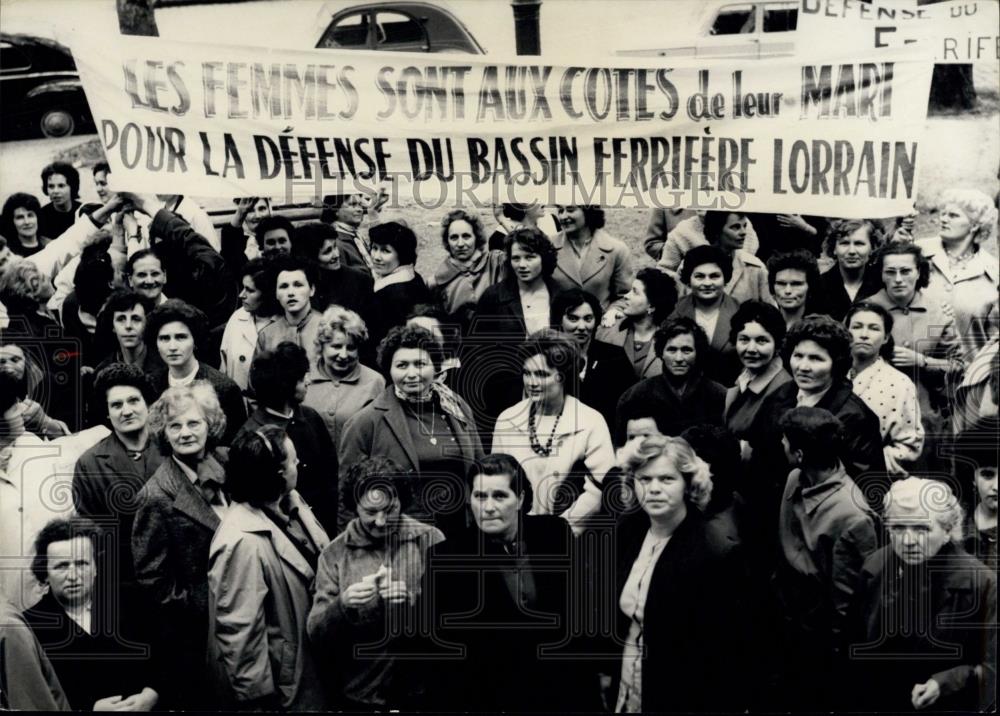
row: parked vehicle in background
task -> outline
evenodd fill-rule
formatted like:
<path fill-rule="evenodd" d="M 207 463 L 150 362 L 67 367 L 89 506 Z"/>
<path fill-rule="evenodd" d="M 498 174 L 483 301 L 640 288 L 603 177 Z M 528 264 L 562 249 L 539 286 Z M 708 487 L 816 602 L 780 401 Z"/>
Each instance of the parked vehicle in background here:
<path fill-rule="evenodd" d="M 678 58 L 721 59 L 758 59 L 795 55 L 799 0 L 777 0 L 770 2 L 736 3 L 717 6 L 705 14 L 700 25 L 688 41 L 656 47 L 620 50 L 616 53 L 623 56 L 648 56 Z"/>
<path fill-rule="evenodd" d="M 316 46 L 320 48 L 355 49 L 437 53 L 441 52 L 483 54 L 483 49 L 461 21 L 447 9 L 424 2 L 379 2 L 349 7 L 333 13 L 330 23 L 322 34 Z"/>
<path fill-rule="evenodd" d="M 0 141 L 25 136 L 64 137 L 79 131 L 93 131 L 93 122 L 72 55 L 66 47 L 52 40 L 28 35 L 0 33 Z"/>

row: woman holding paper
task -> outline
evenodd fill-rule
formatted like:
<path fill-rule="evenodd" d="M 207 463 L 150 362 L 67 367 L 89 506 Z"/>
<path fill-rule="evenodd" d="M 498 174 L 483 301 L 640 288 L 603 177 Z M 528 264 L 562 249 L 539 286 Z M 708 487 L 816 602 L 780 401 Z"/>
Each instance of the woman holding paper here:
<path fill-rule="evenodd" d="M 426 632 L 416 623 L 427 555 L 431 547 L 445 539 L 441 531 L 401 513 L 408 502 L 403 469 L 391 460 L 374 456 L 352 465 L 341 484 L 341 500 L 356 516 L 319 557 L 313 605 L 308 618 L 308 635 L 316 648 L 331 655 L 333 663 L 323 681 L 329 680 L 331 693 L 341 695 L 337 708 L 354 711 L 413 710 L 423 688 L 413 661 L 400 660 L 395 656 L 406 650 L 413 638 L 405 635 Z"/>

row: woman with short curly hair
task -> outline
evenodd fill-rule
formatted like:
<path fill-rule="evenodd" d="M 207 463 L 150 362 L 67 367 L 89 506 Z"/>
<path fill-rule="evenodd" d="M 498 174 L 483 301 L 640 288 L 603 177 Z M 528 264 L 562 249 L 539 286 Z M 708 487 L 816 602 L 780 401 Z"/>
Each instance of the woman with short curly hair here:
<path fill-rule="evenodd" d="M 880 484 L 885 478 L 885 465 L 882 447 L 883 441 L 878 418 L 853 391 L 851 382 L 847 377 L 852 365 L 851 335 L 844 326 L 823 315 L 810 315 L 795 324 L 785 337 L 782 358 L 793 379 L 776 390 L 763 402 L 747 434 L 752 451 L 752 474 L 768 481 L 767 486 L 779 495 L 789 468 L 781 442 L 780 419 L 788 410 L 797 406 L 807 406 L 823 408 L 834 414 L 843 424 L 846 450 L 844 462 L 846 471 L 864 491 L 869 482 Z M 878 497 L 871 491 L 868 495 L 873 501 Z"/>
<path fill-rule="evenodd" d="M 339 447 L 340 473 L 342 484 L 353 465 L 373 456 L 389 457 L 397 462 L 410 478 L 414 496 L 413 516 L 441 527 L 446 533 L 460 520 L 464 519 L 461 480 L 469 464 L 483 454 L 472 410 L 463 398 L 435 380 L 443 358 L 442 348 L 430 330 L 417 326 L 398 326 L 391 329 L 379 346 L 378 363 L 387 381 L 387 388 L 348 420 L 342 429 Z M 352 515 L 341 505 L 339 527 L 344 528 Z"/>
<path fill-rule="evenodd" d="M 304 404 L 314 409 L 322 416 L 335 447 L 339 444 L 340 436 L 345 423 L 364 406 L 384 391 L 386 381 L 378 372 L 360 362 L 359 357 L 367 348 L 369 337 L 366 324 L 358 314 L 339 305 L 332 305 L 322 314 L 316 336 L 316 349 L 317 361 L 309 373 Z"/>
<path fill-rule="evenodd" d="M 617 636 L 624 647 L 617 674 L 616 713 L 705 710 L 742 711 L 746 706 L 746 697 L 730 665 L 745 659 L 745 621 L 740 599 L 732 599 L 744 590 L 740 576 L 743 562 L 737 542 L 710 539 L 697 503 L 712 489 L 709 468 L 681 437 L 647 437 L 627 452 L 625 469 L 639 508 L 622 517 L 616 532 L 615 582 L 617 599 L 613 601 Z M 714 674 L 725 673 L 737 680 L 719 690 Z"/>
<path fill-rule="evenodd" d="M 996 299 L 1000 273 L 996 256 L 988 252 L 982 245 L 997 234 L 998 211 L 990 197 L 977 189 L 949 189 L 942 194 L 938 203 L 939 236 L 916 241 L 931 266 L 930 284 L 927 289 L 928 297 L 936 302 L 949 304 L 954 314 L 958 335 L 969 338 L 966 358 L 970 358 L 989 338 L 971 330 L 974 320 L 985 315 Z"/>
<path fill-rule="evenodd" d="M 826 255 L 835 260 L 835 264 L 819 277 L 828 315 L 839 321 L 843 320 L 852 303 L 869 297 L 881 288 L 877 273 L 871 269 L 872 258 L 885 241 L 882 229 L 876 222 L 868 219 L 833 220 L 828 227 L 824 245 Z"/>
<path fill-rule="evenodd" d="M 169 387 L 149 410 L 149 431 L 166 458 L 139 493 L 132 537 L 132 550 L 136 579 L 153 608 L 150 617 L 160 631 L 162 664 L 169 665 L 165 683 L 183 683 L 170 705 L 176 708 L 210 708 L 214 702 L 214 687 L 207 672 L 190 669 L 190 664 L 204 662 L 209 631 L 208 592 L 208 562 L 210 542 L 230 502 L 224 491 L 227 451 L 216 447 L 226 428 L 226 419 L 211 383 L 197 380 L 189 385 Z"/>
<path fill-rule="evenodd" d="M 448 212 L 442 221 L 442 242 L 448 254 L 437 269 L 428 284 L 437 301 L 441 304 L 446 313 L 460 320 L 468 320 L 476 305 L 488 287 L 502 281 L 506 274 L 506 264 L 504 251 L 486 249 L 486 237 L 479 217 L 462 209 Z"/>

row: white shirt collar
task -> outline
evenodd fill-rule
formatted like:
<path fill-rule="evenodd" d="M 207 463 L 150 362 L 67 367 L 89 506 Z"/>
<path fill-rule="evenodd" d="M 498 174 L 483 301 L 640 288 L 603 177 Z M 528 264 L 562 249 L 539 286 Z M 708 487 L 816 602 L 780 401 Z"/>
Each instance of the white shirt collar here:
<path fill-rule="evenodd" d="M 189 374 L 180 378 L 175 378 L 168 372 L 168 385 L 172 387 L 175 386 L 187 386 L 193 382 L 200 366 L 197 361 L 194 370 Z"/>

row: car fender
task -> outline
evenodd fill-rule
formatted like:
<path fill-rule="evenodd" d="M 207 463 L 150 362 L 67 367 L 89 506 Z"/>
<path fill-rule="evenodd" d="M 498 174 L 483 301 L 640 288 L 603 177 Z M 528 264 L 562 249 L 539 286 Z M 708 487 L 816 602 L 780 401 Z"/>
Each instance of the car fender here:
<path fill-rule="evenodd" d="M 47 95 L 56 94 L 82 94 L 82 86 L 79 79 L 71 78 L 64 78 L 43 83 L 33 87 L 30 91 L 25 94 L 25 101 L 43 98 Z"/>

